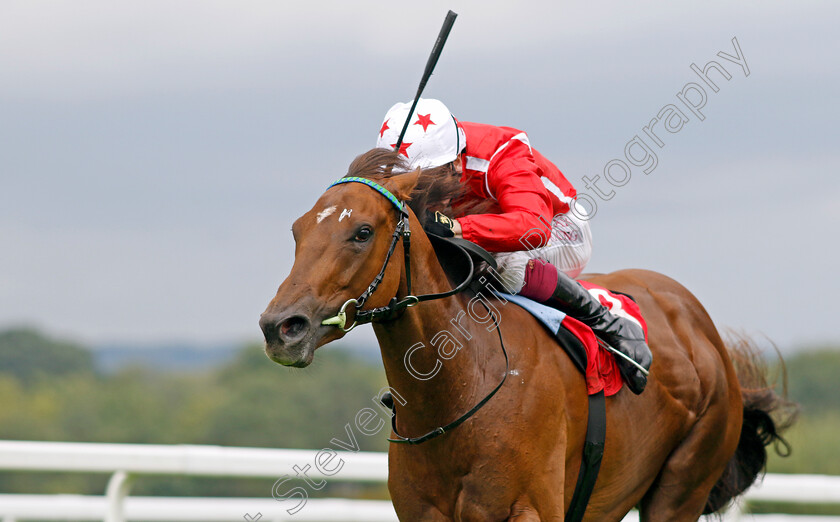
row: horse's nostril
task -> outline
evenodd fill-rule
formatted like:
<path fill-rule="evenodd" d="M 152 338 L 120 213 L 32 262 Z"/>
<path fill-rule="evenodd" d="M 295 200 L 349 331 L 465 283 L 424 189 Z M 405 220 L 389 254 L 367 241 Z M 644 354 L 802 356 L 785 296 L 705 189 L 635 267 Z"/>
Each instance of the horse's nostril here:
<path fill-rule="evenodd" d="M 295 339 L 304 334 L 308 326 L 309 322 L 304 316 L 293 316 L 283 321 L 280 325 L 279 330 L 281 338 L 288 340 Z"/>
<path fill-rule="evenodd" d="M 277 314 L 264 314 L 260 320 L 260 325 L 267 343 L 272 344 L 276 343 L 290 345 L 295 344 L 303 339 L 310 330 L 310 321 L 305 314 L 292 315 L 287 317 Z"/>

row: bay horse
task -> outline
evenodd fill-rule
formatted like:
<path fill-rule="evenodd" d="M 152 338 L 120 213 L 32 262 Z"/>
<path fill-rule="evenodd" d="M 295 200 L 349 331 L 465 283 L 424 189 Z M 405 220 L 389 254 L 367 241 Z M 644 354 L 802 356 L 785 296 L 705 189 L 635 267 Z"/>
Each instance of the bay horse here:
<path fill-rule="evenodd" d="M 580 467 L 588 414 L 587 392 L 582 375 L 551 334 L 518 306 L 495 301 L 497 329 L 463 316 L 472 296 L 462 293 L 418 303 L 409 297 L 411 290 L 448 295 L 453 287 L 421 225 L 423 216 L 433 205 L 454 202 L 445 174 L 406 170 L 398 154 L 378 148 L 362 155 L 352 163 L 347 174 L 361 181 L 332 185 L 292 227 L 296 252 L 293 268 L 260 318 L 267 357 L 284 366 L 308 367 L 318 347 L 344 336 L 345 321 L 336 326 L 337 312 L 367 293 L 362 311 L 385 308 L 398 302 L 414 305 L 373 321 L 388 382 L 395 395 L 396 428 L 403 436 L 416 436 L 453 421 L 488 396 L 508 368 L 499 348 L 502 339 L 509 352 L 508 378 L 492 399 L 456 429 L 421 444 L 391 444 L 388 486 L 396 512 L 402 521 L 563 521 Z M 642 269 L 590 276 L 593 283 L 633 296 L 647 321 L 653 360 L 646 390 L 638 397 L 624 388 L 606 400 L 607 434 L 600 472 L 584 520 L 619 520 L 636 505 L 643 521 L 685 521 L 718 511 L 753 482 L 766 464 L 766 445 L 781 438 L 771 414 L 783 400 L 762 382 L 761 370 L 739 350 L 728 349 L 703 306 L 685 287 L 663 275 Z M 460 326 L 462 346 L 434 347 L 431 338 L 444 331 L 456 338 L 454 319 Z M 411 232 L 409 256 L 397 233 L 404 220 Z M 759 383 L 739 382 L 739 375 L 758 377 Z M 742 358 L 737 374 L 730 355 Z M 399 208 L 401 200 L 409 201 L 410 208 Z"/>

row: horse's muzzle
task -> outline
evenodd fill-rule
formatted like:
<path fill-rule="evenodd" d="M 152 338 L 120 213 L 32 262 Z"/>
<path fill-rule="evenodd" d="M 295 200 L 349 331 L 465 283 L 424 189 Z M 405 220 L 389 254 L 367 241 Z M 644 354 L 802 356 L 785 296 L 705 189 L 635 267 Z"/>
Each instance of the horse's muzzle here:
<path fill-rule="evenodd" d="M 261 316 L 259 323 L 264 335 L 266 343 L 265 349 L 267 356 L 277 363 L 285 366 L 304 367 L 310 364 L 314 355 L 313 330 L 310 319 L 301 313 L 275 314 L 266 313 Z"/>

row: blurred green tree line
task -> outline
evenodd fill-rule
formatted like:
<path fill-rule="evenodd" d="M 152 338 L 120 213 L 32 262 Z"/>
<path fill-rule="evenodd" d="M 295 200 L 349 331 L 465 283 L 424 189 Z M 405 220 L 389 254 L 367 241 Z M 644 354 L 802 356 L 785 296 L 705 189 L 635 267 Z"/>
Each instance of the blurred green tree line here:
<path fill-rule="evenodd" d="M 284 368 L 267 359 L 260 344 L 243 346 L 231 363 L 208 371 L 175 373 L 158 372 L 142 367 L 129 367 L 115 373 L 98 373 L 89 350 L 85 347 L 49 338 L 29 328 L 0 332 L 0 439 L 87 442 L 179 444 L 206 444 L 279 448 L 325 448 L 333 437 L 346 438 L 344 427 L 362 407 L 372 406 L 371 400 L 386 383 L 382 366 L 347 354 L 338 345 L 321 349 L 312 365 L 305 370 Z M 256 496 L 269 498 L 274 480 L 250 480 L 215 478 L 139 477 L 132 489 L 132 494 Z M 80 474 L 0 472 L 0 493 L 68 493 L 103 494 L 108 476 Z M 386 429 L 376 436 L 357 436 L 361 451 L 387 451 Z M 385 488 L 335 484 L 322 493 L 349 487 L 364 496 L 367 488 L 380 498 Z"/>
<path fill-rule="evenodd" d="M 792 447 L 792 454 L 785 459 L 771 452 L 767 471 L 782 473 L 806 473 L 840 475 L 840 447 L 837 443 L 840 432 L 840 346 L 825 346 L 797 353 L 786 357 L 784 363 L 788 378 L 788 397 L 799 404 L 799 419 L 784 435 Z"/>
<path fill-rule="evenodd" d="M 0 439 L 130 443 L 191 444 L 319 449 L 328 446 L 331 438 L 344 436 L 344 428 L 386 383 L 381 365 L 348 353 L 339 346 L 321 348 L 312 366 L 304 370 L 283 368 L 269 361 L 258 344 L 243 346 L 232 362 L 209 370 L 176 373 L 158 372 L 142 367 L 128 367 L 114 373 L 98 372 L 89 348 L 51 338 L 29 328 L 0 331 Z M 840 431 L 840 396 L 837 383 L 840 372 L 840 347 L 826 347 L 786 356 L 789 396 L 801 405 L 800 420 L 785 434 L 794 449 L 790 458 L 780 458 L 771 452 L 769 472 L 840 474 L 840 448 L 835 442 Z M 132 489 L 132 494 L 269 496 L 273 480 L 249 480 L 213 478 L 141 477 Z M 103 494 L 107 475 L 0 472 L 0 493 L 72 493 Z M 334 484 L 320 492 L 325 495 L 347 494 L 386 498 L 385 486 Z M 362 451 L 387 451 L 385 429 L 377 436 L 357 438 Z"/>

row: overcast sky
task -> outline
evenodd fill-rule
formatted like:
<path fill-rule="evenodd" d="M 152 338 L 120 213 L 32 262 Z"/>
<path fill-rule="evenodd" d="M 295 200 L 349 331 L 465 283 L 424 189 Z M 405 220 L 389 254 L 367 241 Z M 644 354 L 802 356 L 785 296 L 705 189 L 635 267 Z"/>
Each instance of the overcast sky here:
<path fill-rule="evenodd" d="M 717 324 L 765 334 L 785 348 L 840 340 L 837 318 L 840 193 L 838 133 L 840 78 L 837 3 L 768 1 L 737 5 L 727 2 L 440 2 L 250 1 L 50 2 L 3 0 L 0 13 L 0 327 L 29 324 L 88 343 L 181 341 L 211 343 L 260 339 L 257 318 L 292 265 L 293 245 L 289 227 L 358 154 L 373 146 L 384 113 L 394 102 L 410 100 L 448 8 L 460 14 L 425 96 L 443 99 L 459 119 L 517 127 L 584 192 L 583 177 L 601 174 L 610 159 L 624 159 L 624 146 L 668 104 L 679 105 L 689 120 L 678 133 L 663 132 L 655 169 L 646 175 L 637 167 L 609 201 L 601 201 L 592 222 L 595 250 L 588 272 L 640 267 L 660 271 L 684 283 L 701 299 Z M 728 81 L 712 72 L 720 91 L 704 86 L 708 97 L 700 121 L 675 96 L 689 82 L 701 82 L 689 65 L 718 61 L 732 77 Z M 736 54 L 732 38 L 736 37 L 750 72 L 716 53 Z M 361 342 L 372 342 L 369 331 L 354 336 Z"/>

